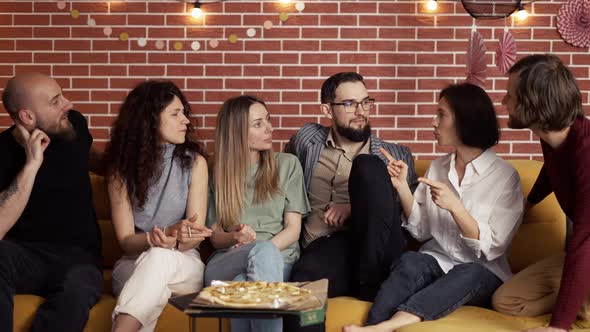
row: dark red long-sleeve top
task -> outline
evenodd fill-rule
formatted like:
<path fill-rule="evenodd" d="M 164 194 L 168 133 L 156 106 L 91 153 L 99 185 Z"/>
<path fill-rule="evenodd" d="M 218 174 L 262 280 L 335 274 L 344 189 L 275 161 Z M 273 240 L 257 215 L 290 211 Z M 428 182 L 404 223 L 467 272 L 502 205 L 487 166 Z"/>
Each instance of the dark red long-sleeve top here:
<path fill-rule="evenodd" d="M 539 202 L 553 191 L 561 207 L 565 213 L 573 222 L 573 233 L 570 241 L 567 246 L 561 283 L 550 326 L 569 330 L 590 290 L 590 120 L 583 117 L 578 117 L 571 127 L 565 142 L 555 150 L 541 139 L 542 148 L 544 159 L 544 165 L 528 197 L 529 202 L 535 204 Z"/>

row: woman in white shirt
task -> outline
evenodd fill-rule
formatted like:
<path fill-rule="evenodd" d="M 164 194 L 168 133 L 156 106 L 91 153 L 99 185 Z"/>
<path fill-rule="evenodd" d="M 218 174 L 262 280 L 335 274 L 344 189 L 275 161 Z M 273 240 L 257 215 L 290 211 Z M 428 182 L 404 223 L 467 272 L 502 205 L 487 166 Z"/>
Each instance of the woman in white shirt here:
<path fill-rule="evenodd" d="M 418 252 L 406 252 L 391 267 L 389 277 L 382 285 L 369 313 L 365 327 L 349 326 L 343 328 L 344 332 L 365 331 L 393 331 L 405 325 L 444 317 L 462 305 L 489 307 L 492 294 L 511 274 L 506 255 L 506 251 L 522 219 L 524 203 L 519 176 L 514 167 L 497 156 L 491 148 L 499 141 L 499 130 L 493 103 L 483 89 L 471 84 L 465 83 L 449 86 L 441 91 L 436 116 L 433 120 L 434 135 L 440 145 L 452 147 L 455 151 L 432 161 L 413 196 L 407 184 L 407 165 L 388 156 L 390 162 L 387 167 L 393 187 L 397 190 L 402 204 L 404 221 L 403 225 L 409 233 L 419 241 L 427 241 Z"/>

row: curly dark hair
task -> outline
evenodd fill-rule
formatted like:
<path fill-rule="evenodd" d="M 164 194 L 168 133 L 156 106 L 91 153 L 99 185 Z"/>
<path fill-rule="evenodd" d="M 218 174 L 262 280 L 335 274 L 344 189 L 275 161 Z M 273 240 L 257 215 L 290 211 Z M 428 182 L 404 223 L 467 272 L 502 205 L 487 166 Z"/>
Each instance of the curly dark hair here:
<path fill-rule="evenodd" d="M 141 209 L 145 203 L 150 186 L 160 177 L 162 171 L 161 167 L 163 146 L 159 142 L 158 128 L 162 111 L 173 101 L 174 97 L 178 97 L 184 107 L 184 115 L 190 119 L 191 108 L 185 97 L 177 86 L 169 81 L 156 81 L 150 80 L 139 84 L 129 93 L 120 109 L 111 131 L 111 139 L 106 148 L 104 162 L 108 177 L 116 178 L 126 185 L 130 201 Z M 176 146 L 172 157 L 180 159 L 182 167 L 186 169 L 192 167 L 194 153 L 204 155 L 204 148 L 193 139 L 194 129 L 190 124 L 187 129 L 185 142 Z"/>

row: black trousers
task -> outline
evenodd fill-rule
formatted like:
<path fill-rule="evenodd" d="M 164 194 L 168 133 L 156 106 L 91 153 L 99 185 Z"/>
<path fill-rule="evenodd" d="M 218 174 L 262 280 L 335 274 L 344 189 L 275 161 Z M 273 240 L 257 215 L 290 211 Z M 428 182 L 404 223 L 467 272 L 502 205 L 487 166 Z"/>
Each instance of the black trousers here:
<path fill-rule="evenodd" d="M 32 324 L 31 331 L 82 331 L 88 319 L 88 312 L 101 297 L 103 285 L 102 274 L 97 256 L 81 248 L 44 243 L 20 242 L 8 240 L 0 240 L 0 331 L 13 331 L 13 298 L 15 294 L 32 294 L 45 297 L 46 301 L 39 307 Z"/>
<path fill-rule="evenodd" d="M 406 247 L 406 235 L 401 226 L 401 209 L 397 195 L 392 186 L 385 164 L 375 155 L 359 155 L 354 159 L 349 180 L 349 193 L 351 205 L 351 217 L 348 221 L 348 230 L 339 232 L 315 240 L 304 249 L 300 258 L 294 265 L 291 274 L 291 281 L 309 281 L 325 278 L 329 279 L 328 297 L 347 296 L 354 296 L 367 301 L 373 301 L 381 283 L 388 278 L 390 265 L 401 256 Z M 308 328 L 298 329 L 302 331 L 323 331 L 321 325 Z M 299 330 L 285 319 L 285 330 L 290 331 Z"/>

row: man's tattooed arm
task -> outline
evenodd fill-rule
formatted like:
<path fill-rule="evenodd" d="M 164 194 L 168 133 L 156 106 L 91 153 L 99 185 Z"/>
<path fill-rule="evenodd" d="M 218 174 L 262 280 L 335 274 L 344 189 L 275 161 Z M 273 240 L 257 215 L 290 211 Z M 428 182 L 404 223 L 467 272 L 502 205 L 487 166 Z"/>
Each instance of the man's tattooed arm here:
<path fill-rule="evenodd" d="M 4 207 L 4 205 L 8 199 L 14 195 L 18 190 L 18 188 L 17 179 L 15 179 L 4 191 L 0 192 L 0 208 Z"/>
<path fill-rule="evenodd" d="M 11 229 L 21 216 L 29 200 L 38 170 L 38 168 L 24 167 L 9 186 L 0 193 L 0 239 L 1 241 L 10 229 Z"/>

